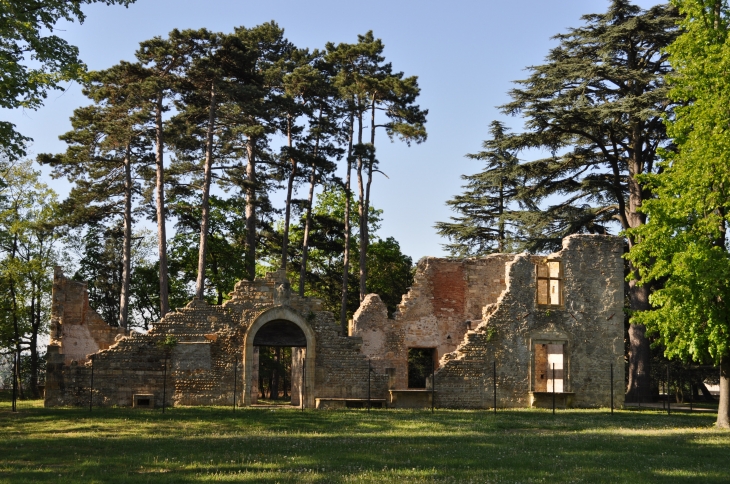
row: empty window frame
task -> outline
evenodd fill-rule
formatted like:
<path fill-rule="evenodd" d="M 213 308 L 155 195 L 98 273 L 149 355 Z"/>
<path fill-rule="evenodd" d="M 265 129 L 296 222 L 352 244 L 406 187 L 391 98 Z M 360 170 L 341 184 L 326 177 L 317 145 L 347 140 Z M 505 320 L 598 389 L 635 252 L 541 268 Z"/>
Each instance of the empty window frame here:
<path fill-rule="evenodd" d="M 563 271 L 562 262 L 558 260 L 547 260 L 536 263 L 537 273 L 537 304 L 541 306 L 558 307 L 563 305 Z"/>
<path fill-rule="evenodd" d="M 408 348 L 408 388 L 426 388 L 427 379 L 430 377 L 435 369 L 435 360 L 436 348 Z"/>
<path fill-rule="evenodd" d="M 535 370 L 534 375 L 534 391 L 539 392 L 551 392 L 560 393 L 564 392 L 564 344 L 539 343 L 534 345 Z"/>

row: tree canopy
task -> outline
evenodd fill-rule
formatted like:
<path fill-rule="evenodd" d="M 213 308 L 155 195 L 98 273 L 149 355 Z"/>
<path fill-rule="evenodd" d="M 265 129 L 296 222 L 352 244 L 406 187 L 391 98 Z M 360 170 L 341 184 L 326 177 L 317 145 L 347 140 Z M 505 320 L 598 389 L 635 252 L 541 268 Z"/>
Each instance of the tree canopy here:
<path fill-rule="evenodd" d="M 61 89 L 64 82 L 82 78 L 86 68 L 78 56 L 78 49 L 53 33 L 58 20 L 83 23 L 85 17 L 81 6 L 92 3 L 117 4 L 127 6 L 136 0 L 4 0 L 0 5 L 0 73 L 0 107 L 9 109 L 22 108 L 35 110 L 41 106 L 49 91 Z M 16 131 L 12 123 L 0 120 L 0 145 L 3 156 L 14 159 L 25 155 L 25 145 L 29 139 Z"/>
<path fill-rule="evenodd" d="M 730 66 L 729 10 L 725 0 L 682 0 L 675 2 L 685 16 L 681 23 L 683 33 L 668 49 L 675 72 L 670 78 L 672 100 L 683 104 L 675 110 L 675 118 L 667 120 L 668 132 L 676 144 L 676 150 L 665 150 L 660 173 L 647 175 L 641 178 L 657 197 L 646 201 L 640 211 L 649 218 L 647 224 L 629 231 L 630 236 L 639 242 L 631 250 L 627 258 L 637 267 L 642 285 L 660 281 L 662 286 L 649 297 L 653 310 L 634 313 L 632 322 L 646 325 L 664 347 L 667 357 L 721 365 L 721 397 L 717 423 L 719 427 L 730 428 L 730 271 L 730 248 L 728 240 L 728 224 L 730 220 L 730 148 L 728 144 L 730 89 L 727 71 Z"/>

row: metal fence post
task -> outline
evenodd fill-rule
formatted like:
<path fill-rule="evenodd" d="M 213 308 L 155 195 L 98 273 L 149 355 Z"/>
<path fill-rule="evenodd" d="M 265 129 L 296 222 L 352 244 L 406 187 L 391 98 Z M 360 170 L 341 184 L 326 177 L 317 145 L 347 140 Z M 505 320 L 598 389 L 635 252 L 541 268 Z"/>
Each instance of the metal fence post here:
<path fill-rule="evenodd" d="M 667 366 L 667 380 L 666 395 L 667 409 L 668 415 L 671 415 L 671 405 L 669 397 L 670 389 L 670 368 L 668 363 Z"/>
<path fill-rule="evenodd" d="M 610 380 L 611 409 L 611 413 L 613 416 L 614 410 L 614 390 L 613 386 L 614 382 L 613 371 L 613 363 L 611 363 L 610 374 Z"/>
<path fill-rule="evenodd" d="M 167 359 L 168 355 L 166 350 L 165 354 L 163 370 L 163 392 L 162 407 L 162 411 L 163 415 L 165 413 L 166 395 L 166 375 L 167 363 Z"/>
<path fill-rule="evenodd" d="M 431 413 L 433 413 L 433 408 L 435 404 L 436 396 L 436 363 L 433 358 L 434 355 L 431 355 Z"/>
<path fill-rule="evenodd" d="M 552 382 L 553 380 L 552 393 L 553 415 L 555 415 L 555 363 L 553 363 L 552 368 L 552 377 L 553 375 Z"/>
<path fill-rule="evenodd" d="M 497 389 L 496 368 L 496 360 L 494 360 L 493 363 L 493 411 L 496 416 L 497 410 Z"/>
<path fill-rule="evenodd" d="M 236 405 L 237 383 L 237 355 L 236 353 L 234 360 L 234 381 L 233 402 L 233 412 L 235 412 Z"/>
<path fill-rule="evenodd" d="M 371 361 L 369 357 L 368 360 L 368 394 L 367 409 L 368 413 L 370 412 L 371 404 L 371 370 L 372 372 L 371 365 Z"/>
<path fill-rule="evenodd" d="M 93 401 L 93 396 L 94 374 L 94 355 L 92 354 L 90 358 L 91 358 L 91 369 L 90 394 L 89 409 L 90 413 L 92 411 Z"/>
<path fill-rule="evenodd" d="M 18 358 L 19 353 L 16 347 L 16 350 L 13 355 L 13 370 L 12 379 L 13 383 L 12 394 L 12 412 L 17 412 L 17 407 L 18 385 L 18 370 L 19 366 L 18 364 L 19 356 Z"/>

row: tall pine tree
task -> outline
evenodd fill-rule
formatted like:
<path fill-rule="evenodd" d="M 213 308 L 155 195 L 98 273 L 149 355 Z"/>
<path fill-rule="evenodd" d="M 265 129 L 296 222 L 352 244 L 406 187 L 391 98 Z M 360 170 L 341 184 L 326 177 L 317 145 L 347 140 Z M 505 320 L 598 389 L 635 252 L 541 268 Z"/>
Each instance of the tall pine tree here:
<path fill-rule="evenodd" d="M 435 227 L 440 235 L 448 238 L 451 242 L 445 246 L 452 256 L 465 257 L 500 252 L 512 252 L 519 244 L 518 226 L 520 212 L 513 210 L 522 184 L 522 177 L 518 167 L 519 161 L 512 150 L 506 145 L 509 135 L 504 124 L 498 121 L 493 121 L 490 126 L 491 138 L 483 142 L 484 151 L 466 156 L 473 159 L 486 161 L 485 171 L 472 175 L 463 175 L 462 178 L 467 182 L 464 193 L 446 202 L 458 215 L 451 218 L 452 222 L 438 222 Z"/>
<path fill-rule="evenodd" d="M 545 64 L 531 67 L 531 77 L 516 83 L 520 86 L 510 92 L 513 101 L 502 107 L 505 112 L 526 117 L 526 132 L 514 138 L 514 147 L 547 149 L 551 156 L 521 165 L 529 179 L 523 202 L 545 210 L 526 227 L 534 250 L 556 250 L 564 236 L 574 233 L 606 233 L 610 224 L 617 222 L 622 230 L 644 225 L 646 217 L 639 209 L 652 192 L 640 181 L 640 175 L 656 171 L 657 148 L 668 142 L 662 117 L 673 107 L 668 100 L 665 78 L 670 69 L 664 49 L 676 38 L 678 15 L 673 7 L 660 4 L 645 11 L 625 0 L 613 0 L 606 14 L 584 15 L 585 25 L 555 37 L 560 43 L 549 53 Z M 631 324 L 629 330 L 630 345 L 627 401 L 645 401 L 651 398 L 649 371 L 650 349 L 643 324 Z M 639 286 L 634 279 L 629 286 L 630 310 L 635 311 L 649 309 L 649 286 Z M 630 234 L 626 239 L 630 248 L 636 242 Z"/>

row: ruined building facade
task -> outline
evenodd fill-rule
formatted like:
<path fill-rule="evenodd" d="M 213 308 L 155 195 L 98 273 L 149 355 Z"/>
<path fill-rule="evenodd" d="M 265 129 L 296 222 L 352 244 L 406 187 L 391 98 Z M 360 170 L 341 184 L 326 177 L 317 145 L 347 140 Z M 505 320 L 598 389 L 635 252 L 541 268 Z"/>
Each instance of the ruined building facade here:
<path fill-rule="evenodd" d="M 91 397 L 94 405 L 153 406 L 170 405 L 211 405 L 252 404 L 257 402 L 258 346 L 292 346 L 292 404 L 312 408 L 329 408 L 361 405 L 369 398 L 373 405 L 395 407 L 434 406 L 456 408 L 490 408 L 496 400 L 498 407 L 547 406 L 555 398 L 559 406 L 593 407 L 611 405 L 611 364 L 616 371 L 615 406 L 623 403 L 623 309 L 624 297 L 622 241 L 612 236 L 577 235 L 566 238 L 561 251 L 551 255 L 501 254 L 461 260 L 426 258 L 419 261 L 414 283 L 391 319 L 378 295 L 367 295 L 344 334 L 331 313 L 321 309 L 321 301 L 294 295 L 283 272 L 268 273 L 265 279 L 239 282 L 223 306 L 211 306 L 198 299 L 164 317 L 147 333 L 125 333 L 107 325 L 89 308 L 85 285 L 66 279 L 58 269 L 55 275 L 50 343 L 48 351 L 45 406 L 88 405 Z"/>

